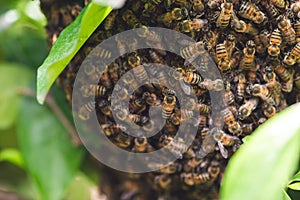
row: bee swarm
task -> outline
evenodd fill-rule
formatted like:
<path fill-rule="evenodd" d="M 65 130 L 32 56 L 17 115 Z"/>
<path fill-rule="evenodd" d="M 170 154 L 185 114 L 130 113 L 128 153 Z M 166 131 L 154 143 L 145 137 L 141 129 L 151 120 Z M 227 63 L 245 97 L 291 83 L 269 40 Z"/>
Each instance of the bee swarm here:
<path fill-rule="evenodd" d="M 102 189 L 111 199 L 218 199 L 218 191 L 224 170 L 229 159 L 242 143 L 242 139 L 253 132 L 256 128 L 278 112 L 290 105 L 300 101 L 300 19 L 300 1 L 287 0 L 254 0 L 250 1 L 230 0 L 128 0 L 123 8 L 113 11 L 92 35 L 70 63 L 58 80 L 58 84 L 64 89 L 67 99 L 71 104 L 73 84 L 82 61 L 96 45 L 113 35 L 134 28 L 143 28 L 147 34 L 144 40 L 158 39 L 164 42 L 164 38 L 147 31 L 147 27 L 162 27 L 172 29 L 188 35 L 197 42 L 195 48 L 199 46 L 205 48 L 222 75 L 222 79 L 203 79 L 201 75 L 193 66 L 185 64 L 185 59 L 195 52 L 191 46 L 182 50 L 181 57 L 158 49 L 147 49 L 135 50 L 136 40 L 123 43 L 117 41 L 119 50 L 129 52 L 109 65 L 97 85 L 86 85 L 82 81 L 81 94 L 86 97 L 96 93 L 96 103 L 85 104 L 78 112 L 79 118 L 88 121 L 90 110 L 95 109 L 104 132 L 114 144 L 129 151 L 138 152 L 149 152 L 161 148 L 164 144 L 171 143 L 175 154 L 180 149 L 187 149 L 182 158 L 158 171 L 144 174 L 125 174 L 103 167 L 103 184 Z M 151 138 L 127 136 L 113 120 L 110 104 L 110 97 L 115 84 L 123 74 L 137 66 L 145 63 L 161 63 L 174 68 L 178 73 L 174 74 L 173 80 L 164 80 L 164 75 L 156 74 L 161 84 L 149 84 L 141 87 L 130 97 L 129 114 L 121 110 L 117 113 L 121 120 L 123 115 L 129 115 L 130 119 L 141 126 L 149 125 L 149 107 L 155 105 L 161 105 L 163 109 L 162 117 L 167 120 L 164 128 Z M 194 115 L 193 113 L 182 111 L 175 93 L 162 85 L 164 81 L 181 81 L 191 85 L 199 101 L 190 103 L 201 114 L 197 120 L 198 131 L 192 146 L 188 147 L 180 140 L 173 140 L 181 121 Z M 81 6 L 76 4 L 70 5 L 55 4 L 59 9 L 48 3 L 53 1 L 41 1 L 43 10 L 48 13 L 47 17 L 49 21 L 48 30 L 49 39 L 52 44 L 61 30 L 77 16 Z M 219 91 L 223 86 L 226 90 L 223 97 L 226 108 L 222 110 L 219 119 L 214 121 L 210 119 L 211 109 L 209 91 Z M 142 68 L 142 70 L 132 76 L 132 84 L 138 80 L 144 79 L 151 70 Z M 205 73 L 211 69 L 208 61 L 204 56 L 198 64 L 200 72 Z M 87 78 L 96 72 L 92 65 L 85 72 Z M 110 56 L 109 52 L 103 49 L 101 60 Z M 120 97 L 128 95 L 124 89 L 119 91 Z M 202 140 L 210 133 L 212 142 Z M 223 120 L 225 125 L 220 128 L 218 120 Z M 198 156 L 202 153 L 209 153 L 203 159 Z M 213 124 L 214 128 L 209 130 L 208 126 Z M 174 44 L 183 42 L 173 40 Z"/>

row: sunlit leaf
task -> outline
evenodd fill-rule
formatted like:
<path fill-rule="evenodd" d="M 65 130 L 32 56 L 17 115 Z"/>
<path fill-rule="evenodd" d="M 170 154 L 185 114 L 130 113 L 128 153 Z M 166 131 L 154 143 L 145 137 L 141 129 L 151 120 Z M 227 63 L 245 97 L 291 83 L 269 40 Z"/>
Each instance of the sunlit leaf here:
<path fill-rule="evenodd" d="M 0 162 L 3 161 L 7 161 L 16 165 L 22 168 L 23 168 L 24 164 L 23 158 L 19 150 L 15 149 L 7 148 L 9 149 L 5 149 L 0 152 Z"/>
<path fill-rule="evenodd" d="M 112 9 L 110 7 L 100 6 L 91 2 L 70 25 L 65 29 L 61 33 L 59 37 L 53 46 L 48 56 L 38 70 L 37 87 L 37 98 L 39 103 L 43 103 L 48 92 L 51 86 L 59 75 L 84 43 L 98 26 L 105 18 L 109 14 Z"/>
<path fill-rule="evenodd" d="M 19 108 L 20 99 L 20 95 L 16 92 L 19 87 L 23 87 L 28 84 L 30 79 L 34 78 L 34 72 L 21 65 L 8 63 L 0 63 L 0 92 L 1 90 L 0 97 L 0 129 L 7 129 L 11 127 L 14 123 L 18 114 Z"/>
<path fill-rule="evenodd" d="M 20 147 L 24 158 L 25 164 L 37 187 L 43 200 L 60 200 L 63 194 L 65 189 L 68 185 L 77 171 L 81 161 L 82 155 L 82 149 L 75 148 L 71 143 L 70 136 L 51 111 L 46 106 L 42 106 L 37 103 L 34 98 L 27 97 L 22 100 L 20 114 L 18 120 L 18 124 L 17 128 L 19 139 Z"/>
<path fill-rule="evenodd" d="M 300 190 L 300 182 L 294 182 L 296 183 L 292 183 L 288 185 L 289 188 L 295 190 Z"/>
<path fill-rule="evenodd" d="M 223 182 L 220 193 L 222 200 L 251 200 L 255 199 L 278 200 L 282 200 L 282 190 L 298 166 L 300 153 L 300 125 L 299 120 L 300 104 L 291 106 L 278 114 L 259 127 L 252 135 L 251 139 L 236 152 L 230 161 L 225 172 Z"/>

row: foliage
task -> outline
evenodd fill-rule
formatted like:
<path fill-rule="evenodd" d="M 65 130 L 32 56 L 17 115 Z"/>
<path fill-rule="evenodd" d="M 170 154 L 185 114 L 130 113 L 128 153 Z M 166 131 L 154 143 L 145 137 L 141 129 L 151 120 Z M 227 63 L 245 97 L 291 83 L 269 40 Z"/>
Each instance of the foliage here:
<path fill-rule="evenodd" d="M 300 104 L 296 104 L 279 113 L 257 129 L 251 136 L 247 143 L 240 148 L 234 155 L 230 161 L 226 169 L 221 190 L 221 198 L 225 200 L 252 199 L 268 199 L 277 200 L 282 199 L 282 189 L 297 168 L 299 163 L 300 141 L 300 125 L 297 117 L 300 112 Z"/>
<path fill-rule="evenodd" d="M 56 79 L 66 66 L 71 60 L 80 48 L 89 37 L 110 12 L 112 10 L 110 7 L 102 6 L 92 3 L 90 3 L 70 25 L 61 32 L 60 36 L 53 46 L 48 56 L 40 67 L 38 71 L 37 90 L 37 98 L 39 103 L 43 103 L 46 97 L 47 93 Z"/>
<path fill-rule="evenodd" d="M 39 106 L 31 96 L 26 98 L 23 98 L 20 115 L 18 121 L 18 130 L 20 148 L 23 153 L 24 159 L 29 172 L 33 177 L 37 185 L 43 200 L 57 200 L 61 199 L 64 190 L 78 169 L 82 155 L 82 151 L 73 146 L 66 130 L 59 122 L 46 106 Z M 37 127 L 36 123 L 40 124 Z M 27 117 L 31 115 L 29 119 Z"/>

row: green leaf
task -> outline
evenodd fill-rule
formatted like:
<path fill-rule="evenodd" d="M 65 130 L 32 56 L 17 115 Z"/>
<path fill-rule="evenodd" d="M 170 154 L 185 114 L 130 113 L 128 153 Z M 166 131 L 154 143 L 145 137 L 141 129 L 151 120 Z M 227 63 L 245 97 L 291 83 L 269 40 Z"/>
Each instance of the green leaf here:
<path fill-rule="evenodd" d="M 290 196 L 289 196 L 285 190 L 283 190 L 282 193 L 282 200 L 291 200 Z"/>
<path fill-rule="evenodd" d="M 290 184 L 287 186 L 291 189 L 296 190 L 300 190 L 300 182 L 296 182 L 291 184 Z"/>
<path fill-rule="evenodd" d="M 0 162 L 3 161 L 7 161 L 16 165 L 22 168 L 23 168 L 24 164 L 23 158 L 19 150 L 15 149 L 8 148 L 3 150 L 0 153 Z"/>
<path fill-rule="evenodd" d="M 91 2 L 87 7 L 83 9 L 79 16 L 65 29 L 61 33 L 59 37 L 53 46 L 48 56 L 38 70 L 37 81 L 37 99 L 39 103 L 43 103 L 48 92 L 51 86 L 59 75 L 74 56 L 80 48 L 98 26 L 105 18 L 109 14 L 112 9 L 110 7 L 100 6 Z"/>
<path fill-rule="evenodd" d="M 92 195 L 93 191 L 98 191 L 98 187 L 96 183 L 92 182 L 86 175 L 81 172 L 79 174 L 78 172 L 76 176 L 73 180 L 68 189 L 64 199 L 67 200 L 75 200 L 92 199 Z"/>
<path fill-rule="evenodd" d="M 299 120 L 300 104 L 296 104 L 291 106 L 270 119 L 256 130 L 252 135 L 251 139 L 238 150 L 233 156 L 228 165 L 224 175 L 223 183 L 221 187 L 220 194 L 222 200 L 251 200 L 256 199 L 273 200 L 282 199 L 281 191 L 298 166 L 300 149 L 300 125 Z"/>
<path fill-rule="evenodd" d="M 42 106 L 37 103 L 34 98 L 25 97 L 22 101 L 17 130 L 19 139 L 20 148 L 24 158 L 25 164 L 29 173 L 32 177 L 39 192 L 43 200 L 57 200 L 61 199 L 65 189 L 68 185 L 77 171 L 80 165 L 82 157 L 82 149 L 76 148 L 71 144 L 70 136 L 51 111 L 46 106 Z"/>
<path fill-rule="evenodd" d="M 17 92 L 18 88 L 26 86 L 30 82 L 28 81 L 34 77 L 34 72 L 21 65 L 9 63 L 0 63 L 0 92 L 1 90 L 0 97 L 0 129 L 7 129 L 11 127 L 14 123 L 19 112 L 20 96 Z"/>
<path fill-rule="evenodd" d="M 296 182 L 300 182 L 300 170 L 299 172 L 294 175 L 294 176 L 290 181 L 290 183 L 298 181 Z"/>

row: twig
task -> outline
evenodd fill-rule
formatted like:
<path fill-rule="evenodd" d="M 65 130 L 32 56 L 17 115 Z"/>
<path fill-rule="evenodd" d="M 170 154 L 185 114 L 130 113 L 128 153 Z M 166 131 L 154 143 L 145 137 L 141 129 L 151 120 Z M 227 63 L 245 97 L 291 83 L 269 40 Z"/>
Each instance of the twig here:
<path fill-rule="evenodd" d="M 82 144 L 77 132 L 74 127 L 67 118 L 56 103 L 52 95 L 49 93 L 46 98 L 45 103 L 47 104 L 57 117 L 62 123 L 71 135 L 72 143 L 76 146 L 78 146 Z M 18 88 L 17 93 L 27 96 L 35 98 L 36 97 L 36 93 L 32 90 L 28 88 L 26 88 L 20 87 L 22 88 Z"/>

